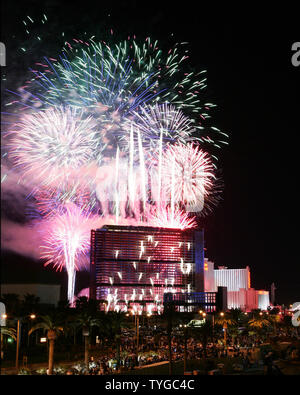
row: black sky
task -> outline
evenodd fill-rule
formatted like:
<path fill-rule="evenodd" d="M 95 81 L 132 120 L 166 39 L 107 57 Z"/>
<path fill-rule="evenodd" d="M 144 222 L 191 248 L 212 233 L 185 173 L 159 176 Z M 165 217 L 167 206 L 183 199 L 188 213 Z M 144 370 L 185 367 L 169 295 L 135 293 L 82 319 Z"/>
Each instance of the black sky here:
<path fill-rule="evenodd" d="M 53 1 L 2 2 L 2 40 L 7 46 L 7 67 L 5 72 L 8 79 L 10 72 L 22 79 L 22 70 L 30 66 L 30 59 L 18 49 L 27 40 L 22 21 L 29 14 L 33 19 L 45 14 L 49 17 L 44 45 L 36 50 L 37 57 L 46 54 L 51 56 L 51 50 L 59 44 L 61 30 L 71 37 L 77 37 L 85 31 L 93 32 L 97 38 L 108 37 L 111 28 L 114 33 L 113 38 L 125 39 L 132 34 L 142 38 L 149 36 L 163 43 L 189 41 L 190 63 L 195 70 L 207 69 L 208 86 L 207 93 L 209 100 L 218 106 L 212 115 L 215 125 L 230 135 L 230 143 L 219 155 L 225 186 L 222 202 L 212 215 L 203 220 L 206 236 L 207 256 L 214 261 L 216 266 L 223 265 L 233 268 L 241 268 L 249 265 L 252 273 L 252 284 L 256 289 L 269 288 L 273 281 L 277 287 L 277 298 L 280 303 L 292 303 L 300 299 L 300 275 L 298 253 L 298 172 L 300 89 L 300 67 L 294 67 L 291 62 L 292 44 L 300 39 L 300 30 L 296 10 L 273 6 L 265 12 L 254 2 L 237 9 L 233 5 L 221 10 L 216 2 L 208 11 L 204 3 L 193 1 L 178 2 L 164 1 L 159 2 L 123 1 L 92 2 L 86 1 L 80 3 Z M 8 275 L 7 265 L 3 260 L 4 276 Z"/>

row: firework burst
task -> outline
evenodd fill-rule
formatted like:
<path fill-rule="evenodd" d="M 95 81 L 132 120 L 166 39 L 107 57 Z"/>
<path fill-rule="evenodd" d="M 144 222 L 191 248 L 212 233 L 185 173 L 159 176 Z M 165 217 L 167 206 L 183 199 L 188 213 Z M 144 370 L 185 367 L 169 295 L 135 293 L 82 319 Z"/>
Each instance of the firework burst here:
<path fill-rule="evenodd" d="M 163 147 L 169 143 L 181 142 L 183 143 L 196 138 L 194 134 L 196 130 L 193 120 L 185 116 L 181 110 L 176 109 L 176 107 L 167 103 L 162 104 L 146 105 L 141 106 L 138 111 L 134 111 L 131 117 L 124 122 L 123 127 L 126 133 L 121 140 L 125 142 L 124 146 L 128 148 L 128 141 L 130 141 L 130 134 L 134 131 L 133 136 L 134 142 L 138 142 L 138 135 L 140 135 L 145 152 L 150 154 L 152 156 L 158 153 L 161 147 Z"/>
<path fill-rule="evenodd" d="M 98 218 L 89 212 L 83 210 L 77 206 L 71 203 L 66 205 L 64 212 L 58 213 L 55 217 L 53 216 L 48 220 L 38 224 L 42 237 L 42 244 L 40 248 L 41 252 L 41 259 L 45 260 L 45 266 L 52 264 L 58 270 L 66 269 L 68 276 L 68 300 L 73 303 L 76 271 L 86 268 L 88 263 L 87 259 L 87 255 L 89 251 L 90 243 L 90 230 L 96 226 Z"/>
<path fill-rule="evenodd" d="M 90 183 L 92 179 L 93 166 L 98 165 L 101 160 L 101 154 L 104 147 L 101 143 L 100 134 L 97 129 L 97 124 L 92 118 L 83 118 L 83 112 L 70 108 L 59 108 L 51 108 L 31 114 L 25 114 L 15 126 L 15 130 L 8 132 L 11 136 L 9 143 L 10 157 L 17 168 L 21 169 L 26 178 L 34 179 L 41 186 L 76 190 L 78 185 L 82 188 L 84 184 Z"/>
<path fill-rule="evenodd" d="M 174 145 L 169 145 L 162 155 L 162 177 L 163 182 L 161 188 L 165 201 L 169 201 L 184 207 L 186 211 L 195 212 L 199 212 L 203 210 L 205 197 L 208 197 L 213 188 L 213 183 L 215 178 L 214 173 L 214 167 L 210 158 L 207 153 L 201 150 L 199 146 L 192 143 L 184 144 L 178 143 Z"/>

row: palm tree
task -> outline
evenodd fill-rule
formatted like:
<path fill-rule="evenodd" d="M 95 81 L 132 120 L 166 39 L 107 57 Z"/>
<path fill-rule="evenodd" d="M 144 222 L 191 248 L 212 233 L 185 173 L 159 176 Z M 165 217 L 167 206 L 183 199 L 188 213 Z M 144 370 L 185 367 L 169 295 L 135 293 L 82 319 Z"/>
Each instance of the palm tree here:
<path fill-rule="evenodd" d="M 11 337 L 15 340 L 17 340 L 17 333 L 15 329 L 13 328 L 6 327 L 2 326 L 0 326 L 1 334 L 0 348 L 1 350 L 1 360 L 3 357 L 3 336 L 5 335 Z"/>
<path fill-rule="evenodd" d="M 187 369 L 187 341 L 189 337 L 190 333 L 190 326 L 189 324 L 194 315 L 192 312 L 192 314 L 188 312 L 182 312 L 180 313 L 174 312 L 173 317 L 173 324 L 175 319 L 176 320 L 176 324 L 179 324 L 179 327 L 182 328 L 183 332 L 184 344 L 184 373 Z"/>
<path fill-rule="evenodd" d="M 5 335 L 12 337 L 15 341 L 17 337 L 16 334 L 16 330 L 14 328 L 2 327 L 1 325 L 0 329 L 1 327 L 1 338 L 4 334 Z"/>
<path fill-rule="evenodd" d="M 260 331 L 271 326 L 271 322 L 270 321 L 263 313 L 259 313 L 259 315 L 257 315 L 255 314 L 253 318 L 249 320 L 248 324 L 250 328 L 256 330 L 260 332 Z"/>
<path fill-rule="evenodd" d="M 213 336 L 213 327 L 211 322 L 206 320 L 205 323 L 198 327 L 194 327 L 194 330 L 195 336 L 199 338 L 202 344 L 205 358 L 207 357 L 207 345 L 209 338 L 212 338 Z"/>
<path fill-rule="evenodd" d="M 225 348 L 227 345 L 227 330 L 229 326 L 233 326 L 236 325 L 236 321 L 231 317 L 229 313 L 225 313 L 221 312 L 219 316 L 216 317 L 215 322 L 217 324 L 221 326 L 222 326 L 224 333 L 224 342 Z"/>
<path fill-rule="evenodd" d="M 100 327 L 102 326 L 102 322 L 98 319 L 91 315 L 89 311 L 79 311 L 76 316 L 75 318 L 75 322 L 77 326 L 82 328 L 82 332 L 84 337 L 84 350 L 85 348 L 84 357 L 84 362 L 86 366 L 87 370 L 89 366 L 89 358 L 90 336 L 90 331 L 92 327 Z"/>
<path fill-rule="evenodd" d="M 121 365 L 120 364 L 120 350 L 121 332 L 121 328 L 124 327 L 125 319 L 126 315 L 124 314 L 126 313 L 120 312 L 111 311 L 107 313 L 107 318 L 110 325 L 110 329 L 115 341 L 116 341 L 117 359 L 117 366 Z"/>
<path fill-rule="evenodd" d="M 172 332 L 174 321 L 177 315 L 176 308 L 173 301 L 172 300 L 164 303 L 164 308 L 163 317 L 167 322 L 167 337 L 168 341 L 169 361 L 169 375 L 172 375 L 173 373 L 172 358 L 173 360 L 172 353 Z"/>
<path fill-rule="evenodd" d="M 60 317 L 56 316 L 52 316 L 46 315 L 47 316 L 42 316 L 40 317 L 42 321 L 33 326 L 30 330 L 28 334 L 30 335 L 32 333 L 37 330 L 42 329 L 47 332 L 47 336 L 49 343 L 48 369 L 48 375 L 52 375 L 53 371 L 54 353 L 54 348 L 55 340 L 58 334 L 62 332 L 63 332 L 63 328 L 61 324 L 62 321 Z"/>
<path fill-rule="evenodd" d="M 247 315 L 239 308 L 231 308 L 228 313 L 228 317 L 229 316 L 235 321 L 236 325 L 244 325 L 247 320 Z"/>
<path fill-rule="evenodd" d="M 273 308 L 273 309 L 269 311 L 268 319 L 271 323 L 273 326 L 274 335 L 276 335 L 277 331 L 277 324 L 280 323 L 279 309 L 277 308 Z"/>

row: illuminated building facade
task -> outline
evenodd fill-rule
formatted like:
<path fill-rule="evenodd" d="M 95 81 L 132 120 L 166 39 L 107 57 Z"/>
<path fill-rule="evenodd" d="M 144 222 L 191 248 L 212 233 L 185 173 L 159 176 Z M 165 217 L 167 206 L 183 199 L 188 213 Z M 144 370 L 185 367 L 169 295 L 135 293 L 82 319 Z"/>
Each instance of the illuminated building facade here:
<path fill-rule="evenodd" d="M 240 269 L 229 269 L 225 267 L 214 268 L 214 263 L 204 257 L 204 243 L 203 230 L 188 230 L 135 226 L 126 226 L 109 225 L 91 231 L 91 260 L 90 264 L 91 280 L 89 294 L 90 298 L 100 300 L 105 310 L 126 311 L 130 310 L 136 313 L 149 312 L 162 312 L 164 303 L 174 302 L 179 311 L 195 311 L 199 306 L 203 306 L 207 312 L 222 309 L 239 308 L 246 312 L 256 308 L 266 310 L 269 305 L 269 291 L 251 289 L 250 276 L 250 268 Z"/>
<path fill-rule="evenodd" d="M 204 263 L 203 230 L 185 230 L 164 228 L 125 226 L 105 226 L 100 229 L 91 231 L 91 276 L 90 297 L 104 302 L 107 310 L 119 310 L 126 311 L 130 308 L 136 311 L 142 310 L 149 312 L 156 311 L 160 312 L 163 307 L 164 295 L 173 293 L 178 300 L 178 295 L 191 295 L 196 292 L 202 292 L 204 288 Z"/>
<path fill-rule="evenodd" d="M 270 304 L 269 297 L 269 292 L 264 290 L 256 290 L 251 287 L 251 282 L 250 269 L 248 266 L 244 269 L 229 269 L 226 267 L 221 266 L 217 269 L 214 269 L 214 263 L 205 258 L 204 265 L 204 288 L 206 292 L 216 292 L 218 287 L 227 287 L 227 303 L 228 309 L 235 308 L 239 308 L 245 311 L 250 311 L 258 308 L 264 310 L 266 310 Z"/>

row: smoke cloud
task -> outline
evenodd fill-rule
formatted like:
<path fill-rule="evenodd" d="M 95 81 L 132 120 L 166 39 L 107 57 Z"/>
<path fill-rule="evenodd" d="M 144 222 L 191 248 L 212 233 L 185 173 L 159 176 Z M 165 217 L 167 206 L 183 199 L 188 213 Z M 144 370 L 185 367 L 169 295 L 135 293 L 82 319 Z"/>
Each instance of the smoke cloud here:
<path fill-rule="evenodd" d="M 1 222 L 1 246 L 2 250 L 7 250 L 12 251 L 18 254 L 22 255 L 38 260 L 40 252 L 39 249 L 39 233 L 33 228 L 28 225 L 14 222 L 8 220 L 2 219 Z"/>

